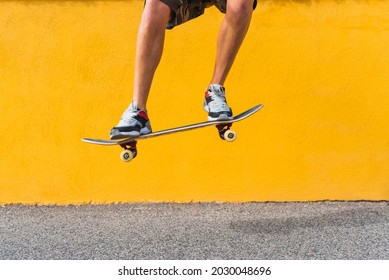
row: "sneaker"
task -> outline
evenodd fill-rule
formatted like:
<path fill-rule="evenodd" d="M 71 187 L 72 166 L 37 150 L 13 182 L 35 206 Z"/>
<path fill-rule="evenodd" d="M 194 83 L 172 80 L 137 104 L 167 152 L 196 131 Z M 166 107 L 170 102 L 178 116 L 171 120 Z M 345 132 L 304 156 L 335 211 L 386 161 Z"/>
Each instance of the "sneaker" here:
<path fill-rule="evenodd" d="M 204 109 L 208 114 L 208 121 L 216 120 L 220 120 L 231 119 L 233 118 L 232 110 L 227 104 L 225 96 L 225 89 L 223 86 L 215 84 L 211 84 L 205 92 Z"/>
<path fill-rule="evenodd" d="M 123 114 L 117 126 L 112 128 L 110 134 L 110 139 L 118 139 L 137 136 L 150 133 L 152 132 L 150 121 L 146 112 L 137 108 L 135 102 L 132 102 L 125 112 Z"/>

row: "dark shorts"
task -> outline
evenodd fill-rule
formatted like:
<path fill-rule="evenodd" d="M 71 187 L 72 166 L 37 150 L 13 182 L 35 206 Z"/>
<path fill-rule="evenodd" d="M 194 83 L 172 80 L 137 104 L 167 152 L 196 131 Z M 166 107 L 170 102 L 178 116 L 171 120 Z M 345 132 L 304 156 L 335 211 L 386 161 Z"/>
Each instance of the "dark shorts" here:
<path fill-rule="evenodd" d="M 205 9 L 212 6 L 216 6 L 221 13 L 226 13 L 227 0 L 159 0 L 169 6 L 172 12 L 172 18 L 167 25 L 167 29 L 171 29 L 176 26 L 195 18 L 203 14 Z M 255 9 L 258 0 L 254 0 L 253 9 Z"/>

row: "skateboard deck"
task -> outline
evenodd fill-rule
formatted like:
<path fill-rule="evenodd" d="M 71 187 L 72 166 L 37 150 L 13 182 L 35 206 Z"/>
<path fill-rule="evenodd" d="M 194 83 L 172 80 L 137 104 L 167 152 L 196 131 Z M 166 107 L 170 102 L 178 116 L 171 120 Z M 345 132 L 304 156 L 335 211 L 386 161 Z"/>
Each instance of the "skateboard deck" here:
<path fill-rule="evenodd" d="M 232 123 L 240 121 L 252 115 L 258 111 L 263 107 L 263 104 L 259 104 L 238 115 L 237 115 L 230 120 L 220 120 L 208 121 L 186 125 L 168 129 L 157 131 L 148 134 L 125 138 L 112 140 L 108 140 L 91 138 L 82 138 L 82 141 L 87 143 L 108 146 L 119 145 L 125 149 L 121 155 L 121 159 L 126 162 L 131 160 L 136 157 L 137 153 L 136 145 L 137 141 L 160 136 L 165 135 L 191 130 L 214 125 L 217 127 L 220 137 L 224 140 L 231 142 L 235 140 L 237 136 L 236 132 L 230 129 Z"/>

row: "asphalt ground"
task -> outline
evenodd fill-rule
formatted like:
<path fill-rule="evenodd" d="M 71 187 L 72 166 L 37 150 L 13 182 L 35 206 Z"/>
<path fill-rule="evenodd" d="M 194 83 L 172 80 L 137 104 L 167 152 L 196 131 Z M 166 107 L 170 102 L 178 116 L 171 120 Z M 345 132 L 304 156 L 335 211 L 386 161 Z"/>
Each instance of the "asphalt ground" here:
<path fill-rule="evenodd" d="M 0 260 L 73 260 L 111 260 L 115 259 L 142 260 L 156 259 L 160 260 L 247 259 L 280 260 L 371 260 L 389 260 L 389 202 L 312 202 L 310 203 L 246 203 L 240 204 L 218 203 L 160 204 L 126 204 L 63 206 L 31 206 L 13 205 L 0 207 Z"/>

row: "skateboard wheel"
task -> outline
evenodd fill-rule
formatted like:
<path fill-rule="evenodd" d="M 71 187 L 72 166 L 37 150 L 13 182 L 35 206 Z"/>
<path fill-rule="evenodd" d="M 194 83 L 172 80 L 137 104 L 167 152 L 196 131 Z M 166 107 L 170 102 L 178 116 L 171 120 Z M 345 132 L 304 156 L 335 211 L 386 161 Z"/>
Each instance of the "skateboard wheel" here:
<path fill-rule="evenodd" d="M 120 155 L 120 159 L 125 162 L 127 162 L 131 161 L 134 157 L 134 155 L 132 151 L 128 150 L 123 150 L 125 151 L 122 151 Z"/>
<path fill-rule="evenodd" d="M 236 132 L 232 130 L 229 130 L 225 131 L 223 135 L 223 139 L 229 142 L 232 142 L 236 140 L 237 136 Z"/>

